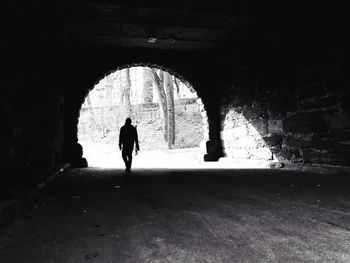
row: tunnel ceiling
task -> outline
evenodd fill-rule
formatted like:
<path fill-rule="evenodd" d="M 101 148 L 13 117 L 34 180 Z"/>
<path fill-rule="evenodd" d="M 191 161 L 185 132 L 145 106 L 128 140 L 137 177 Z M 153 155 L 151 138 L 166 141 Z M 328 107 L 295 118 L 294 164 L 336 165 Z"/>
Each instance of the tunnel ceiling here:
<path fill-rule="evenodd" d="M 180 1 L 166 0 L 159 1 L 155 0 L 148 1 L 140 0 L 122 0 L 118 1 L 106 0 L 69 0 L 64 2 L 64 12 L 66 41 L 71 44 L 105 45 L 119 47 L 135 47 L 174 50 L 211 50 L 220 48 L 231 43 L 236 39 L 238 30 L 253 21 L 253 4 L 249 1 L 218 0 L 214 2 L 206 0 L 184 0 Z"/>

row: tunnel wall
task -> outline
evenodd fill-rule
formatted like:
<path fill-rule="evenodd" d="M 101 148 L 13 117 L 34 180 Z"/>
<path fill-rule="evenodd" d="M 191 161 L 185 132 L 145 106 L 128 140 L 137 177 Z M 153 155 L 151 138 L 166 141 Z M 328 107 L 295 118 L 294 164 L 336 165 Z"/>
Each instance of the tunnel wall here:
<path fill-rule="evenodd" d="M 272 151 L 271 162 L 279 162 L 288 168 L 295 169 L 309 169 L 322 172 L 337 168 L 342 171 L 349 171 L 350 143 L 350 135 L 349 86 L 342 58 L 338 52 L 334 50 L 326 52 L 313 54 L 310 50 L 296 61 L 290 60 L 279 63 L 277 67 L 261 70 L 257 70 L 253 73 L 246 72 L 234 80 L 234 84 L 227 85 L 222 105 L 222 131 L 225 147 L 230 158 L 241 154 L 241 158 L 252 158 L 257 156 L 263 158 L 270 157 L 266 152 L 266 146 Z M 247 143 L 241 143 L 238 127 L 253 126 L 259 134 L 250 133 L 249 129 L 243 132 L 246 137 Z M 288 71 L 282 72 L 286 64 Z"/>
<path fill-rule="evenodd" d="M 1 146 L 0 165 L 2 180 L 1 186 L 7 187 L 8 180 L 12 182 L 29 181 L 35 175 L 54 166 L 62 161 L 63 127 L 63 108 L 64 100 L 60 77 L 62 38 L 62 28 L 59 1 L 44 2 L 40 1 L 5 1 L 2 6 L 2 18 L 6 21 L 1 23 L 2 29 L 2 38 L 0 50 L 1 54 L 1 76 L 0 80 L 1 90 L 0 102 L 1 130 L 0 138 Z"/>
<path fill-rule="evenodd" d="M 268 122 L 266 118 L 266 113 L 263 108 L 258 105 L 233 107 L 227 106 L 223 106 L 222 127 L 221 137 L 225 153 L 225 156 L 231 159 L 257 161 L 273 161 L 274 159 L 272 146 L 266 143 L 267 136 L 269 136 L 268 127 Z"/>

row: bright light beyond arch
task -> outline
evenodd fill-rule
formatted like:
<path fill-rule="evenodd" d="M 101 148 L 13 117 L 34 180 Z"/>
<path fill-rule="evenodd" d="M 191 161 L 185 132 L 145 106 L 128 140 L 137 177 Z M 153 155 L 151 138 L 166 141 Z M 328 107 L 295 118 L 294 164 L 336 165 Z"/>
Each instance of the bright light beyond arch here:
<path fill-rule="evenodd" d="M 186 81 L 158 68 L 138 66 L 133 66 L 115 71 L 100 80 L 88 94 L 81 108 L 78 126 L 78 140 L 84 150 L 84 156 L 88 161 L 90 167 L 104 167 L 108 168 L 117 167 L 122 168 L 124 166 L 118 146 L 119 129 L 124 123 L 126 117 L 131 117 L 138 130 L 141 150 L 138 156 L 134 158 L 133 167 L 158 167 L 162 168 L 195 167 L 203 163 L 203 156 L 205 152 L 205 143 L 208 139 L 208 122 L 203 103 L 192 86 Z M 165 139 L 164 120 L 160 105 L 159 88 L 157 82 L 172 86 L 166 90 L 163 85 L 164 95 L 168 96 L 173 91 L 175 123 L 174 127 L 175 133 L 174 143 L 170 145 Z"/>

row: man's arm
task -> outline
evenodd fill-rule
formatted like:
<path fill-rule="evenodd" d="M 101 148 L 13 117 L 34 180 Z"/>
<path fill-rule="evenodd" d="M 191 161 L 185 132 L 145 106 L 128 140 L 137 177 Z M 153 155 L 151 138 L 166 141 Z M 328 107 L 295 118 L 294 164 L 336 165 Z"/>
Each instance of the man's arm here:
<path fill-rule="evenodd" d="M 122 147 L 122 136 L 123 130 L 121 127 L 119 135 L 119 148 L 121 151 Z"/>
<path fill-rule="evenodd" d="M 136 150 L 139 151 L 140 150 L 139 145 L 138 139 L 137 126 L 135 126 L 135 138 Z"/>

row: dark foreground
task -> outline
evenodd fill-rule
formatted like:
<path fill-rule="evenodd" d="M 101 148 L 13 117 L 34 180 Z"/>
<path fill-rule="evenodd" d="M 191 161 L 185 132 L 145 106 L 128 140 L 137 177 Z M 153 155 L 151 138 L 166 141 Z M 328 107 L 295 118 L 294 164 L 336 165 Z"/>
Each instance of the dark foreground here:
<path fill-rule="evenodd" d="M 85 169 L 87 170 L 72 170 L 66 175 L 58 179 L 44 191 L 42 197 L 24 217 L 18 220 L 0 233 L 0 262 L 46 262 L 105 262 L 259 262 L 350 262 L 350 179 L 343 177 L 330 177 L 293 173 L 283 171 L 245 170 L 214 170 L 210 171 L 192 170 L 138 170 L 131 176 L 126 178 L 121 170 Z"/>

